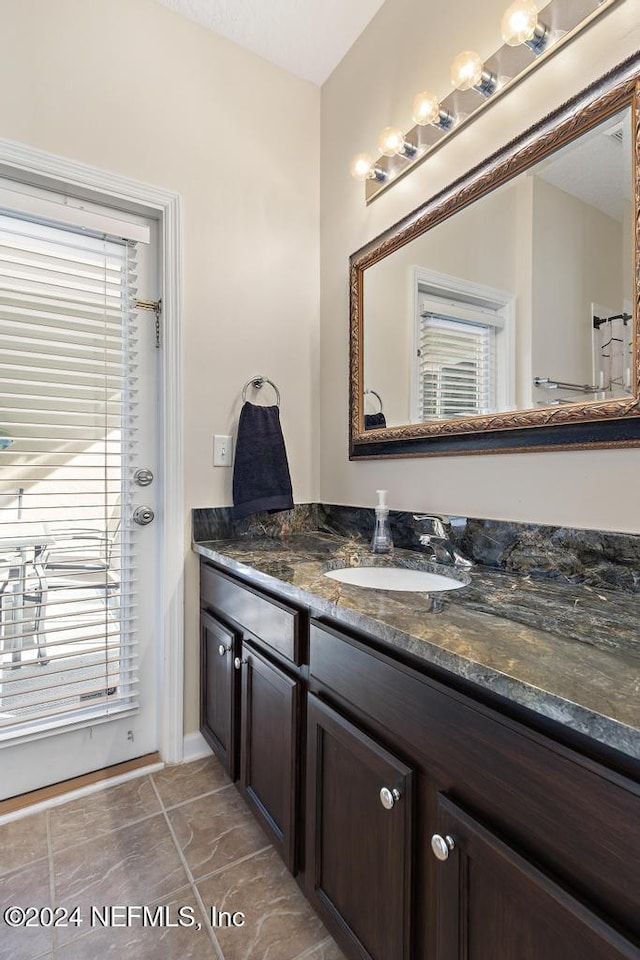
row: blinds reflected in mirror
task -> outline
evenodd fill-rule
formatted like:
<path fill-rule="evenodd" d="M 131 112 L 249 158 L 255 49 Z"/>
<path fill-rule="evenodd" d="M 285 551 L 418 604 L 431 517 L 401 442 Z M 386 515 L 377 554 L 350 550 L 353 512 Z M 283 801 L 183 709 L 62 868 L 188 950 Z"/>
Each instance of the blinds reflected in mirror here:
<path fill-rule="evenodd" d="M 468 322 L 441 314 L 426 312 L 421 315 L 418 348 L 418 406 L 420 419 L 424 421 L 485 413 L 495 408 L 496 378 L 495 326 L 478 322 Z"/>

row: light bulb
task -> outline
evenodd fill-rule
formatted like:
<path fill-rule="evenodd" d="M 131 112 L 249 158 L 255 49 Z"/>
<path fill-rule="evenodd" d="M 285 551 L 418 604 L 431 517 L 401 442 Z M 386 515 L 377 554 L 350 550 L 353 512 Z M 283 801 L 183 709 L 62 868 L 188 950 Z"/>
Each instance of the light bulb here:
<path fill-rule="evenodd" d="M 427 91 L 423 91 L 416 96 L 413 102 L 413 118 L 415 123 L 419 125 L 433 124 L 438 122 L 440 115 L 440 103 L 437 97 L 433 94 Z"/>
<path fill-rule="evenodd" d="M 413 103 L 413 118 L 415 123 L 419 125 L 424 125 L 431 124 L 443 130 L 448 130 L 455 124 L 455 116 L 450 112 L 442 107 L 437 97 L 429 91 L 423 91 L 416 96 Z"/>
<path fill-rule="evenodd" d="M 374 162 L 372 156 L 368 153 L 361 153 L 354 156 L 350 163 L 350 170 L 351 176 L 358 180 L 363 181 L 374 177 Z"/>
<path fill-rule="evenodd" d="M 465 91 L 473 88 L 485 97 L 489 97 L 497 89 L 498 77 L 494 72 L 487 70 L 480 57 L 475 51 L 462 51 L 452 62 L 450 70 L 451 82 L 458 90 Z"/>
<path fill-rule="evenodd" d="M 506 44 L 514 46 L 524 43 L 538 56 L 552 41 L 552 36 L 548 26 L 538 20 L 536 4 L 531 0 L 515 0 L 504 13 L 501 23 L 502 36 Z"/>
<path fill-rule="evenodd" d="M 378 147 L 382 155 L 389 157 L 394 156 L 403 152 L 405 148 L 405 141 L 403 132 L 398 128 L 390 127 L 386 127 L 381 133 L 378 139 Z"/>
<path fill-rule="evenodd" d="M 479 85 L 482 81 L 483 67 L 483 62 L 479 55 L 473 51 L 463 51 L 455 57 L 451 65 L 450 72 L 451 81 L 454 87 L 462 91 L 470 89 Z"/>
<path fill-rule="evenodd" d="M 504 13 L 501 23 L 501 33 L 506 44 L 512 47 L 533 39 L 538 21 L 536 4 L 530 0 L 515 0 Z"/>

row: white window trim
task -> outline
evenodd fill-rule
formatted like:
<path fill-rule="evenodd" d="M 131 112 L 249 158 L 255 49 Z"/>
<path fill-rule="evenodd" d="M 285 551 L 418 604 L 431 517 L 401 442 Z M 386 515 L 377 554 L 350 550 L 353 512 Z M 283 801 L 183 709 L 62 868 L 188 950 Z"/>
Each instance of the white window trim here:
<path fill-rule="evenodd" d="M 95 232 L 124 238 L 146 244 L 150 243 L 150 229 L 147 220 L 132 214 L 121 217 L 114 216 L 114 212 L 87 201 L 64 196 L 49 190 L 44 190 L 31 184 L 18 183 L 0 178 L 0 211 L 5 211 L 10 215 L 18 208 L 23 216 L 33 217 L 38 222 L 45 220 L 62 223 Z M 15 206 L 19 197 L 19 207 Z"/>
<path fill-rule="evenodd" d="M 412 329 L 412 353 L 409 406 L 412 423 L 421 422 L 418 407 L 418 367 L 417 358 L 421 299 L 428 295 L 441 310 L 446 310 L 448 304 L 458 316 L 469 315 L 469 309 L 476 315 L 481 312 L 486 315 L 486 322 L 501 328 L 501 334 L 496 343 L 496 368 L 502 371 L 497 407 L 499 411 L 515 409 L 515 298 L 513 293 L 415 265 L 410 270 L 410 287 L 409 294 L 410 314 L 413 318 Z"/>
<path fill-rule="evenodd" d="M 68 191 L 70 196 L 158 220 L 161 247 L 163 347 L 161 353 L 162 382 L 161 407 L 163 429 L 159 460 L 161 481 L 159 494 L 163 519 L 160 555 L 159 612 L 161 681 L 159 687 L 159 749 L 165 762 L 179 762 L 183 755 L 184 618 L 184 500 L 182 419 L 183 412 L 182 329 L 182 243 L 179 195 L 129 178 L 113 174 L 12 141 L 0 139 L 0 176 L 58 193 Z"/>

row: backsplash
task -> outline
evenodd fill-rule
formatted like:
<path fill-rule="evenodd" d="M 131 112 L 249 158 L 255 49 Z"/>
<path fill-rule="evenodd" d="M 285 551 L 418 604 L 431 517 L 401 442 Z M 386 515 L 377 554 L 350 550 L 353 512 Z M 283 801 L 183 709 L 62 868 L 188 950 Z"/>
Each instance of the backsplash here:
<path fill-rule="evenodd" d="M 319 530 L 322 521 L 321 512 L 322 508 L 317 504 L 297 504 L 293 509 L 272 514 L 264 513 L 256 514 L 240 520 L 234 519 L 232 507 L 198 508 L 192 510 L 192 537 L 195 542 L 204 542 L 212 540 L 223 540 L 262 536 L 280 539 L 299 533 Z"/>
<path fill-rule="evenodd" d="M 539 579 L 544 578 L 588 585 L 602 589 L 620 589 L 636 593 L 640 592 L 640 535 L 586 530 L 471 518 L 458 518 L 452 529 L 451 539 L 465 555 L 481 565 Z M 193 509 L 193 539 L 198 542 L 260 536 L 282 539 L 297 533 L 317 531 L 370 540 L 374 523 L 374 509 L 320 504 L 299 504 L 292 510 L 274 514 L 261 514 L 238 521 L 233 519 L 231 507 Z M 421 525 L 414 520 L 412 512 L 390 511 L 391 529 L 395 547 L 420 550 L 419 540 Z"/>

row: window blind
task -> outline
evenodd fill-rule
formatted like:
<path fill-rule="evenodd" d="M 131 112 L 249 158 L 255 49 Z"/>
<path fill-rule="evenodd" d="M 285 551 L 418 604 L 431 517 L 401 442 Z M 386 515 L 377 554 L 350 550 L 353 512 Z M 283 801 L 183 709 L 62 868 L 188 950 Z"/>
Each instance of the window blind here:
<path fill-rule="evenodd" d="M 494 325 L 466 321 L 433 312 L 423 312 L 421 316 L 418 338 L 418 362 L 419 366 L 418 385 L 418 407 L 422 421 L 485 413 L 495 408 L 495 329 Z"/>
<path fill-rule="evenodd" d="M 127 476 L 135 452 L 136 390 L 135 245 L 0 214 L 0 543 L 0 740 L 95 717 L 104 717 L 136 707 L 137 666 L 135 637 L 136 563 L 123 515 L 129 503 Z"/>

